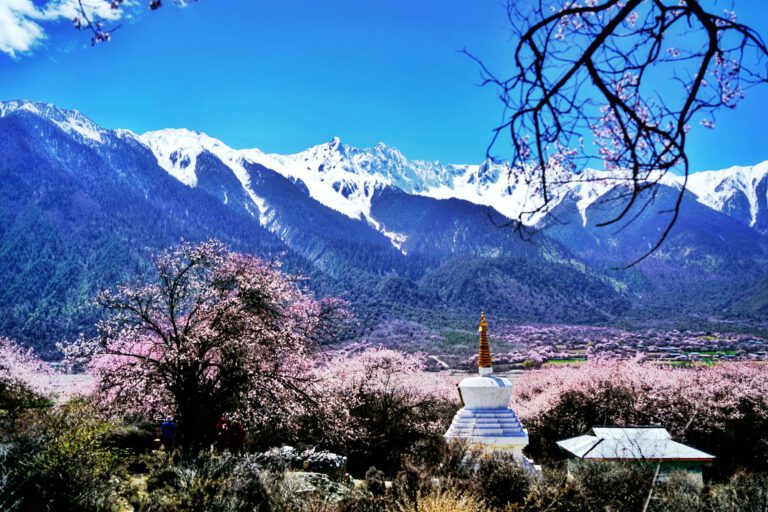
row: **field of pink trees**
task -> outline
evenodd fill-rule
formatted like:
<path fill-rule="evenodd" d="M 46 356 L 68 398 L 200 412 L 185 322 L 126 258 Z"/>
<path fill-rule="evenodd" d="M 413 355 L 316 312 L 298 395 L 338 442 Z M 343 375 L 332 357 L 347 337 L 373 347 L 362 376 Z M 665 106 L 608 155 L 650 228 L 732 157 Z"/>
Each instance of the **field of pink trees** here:
<path fill-rule="evenodd" d="M 554 444 L 556 440 L 579 435 L 594 425 L 633 425 L 658 424 L 667 428 L 675 439 L 685 442 L 717 456 L 716 469 L 722 473 L 731 473 L 740 468 L 768 471 L 768 369 L 764 364 L 751 362 L 725 362 L 714 365 L 691 368 L 674 368 L 649 361 L 623 360 L 613 357 L 595 358 L 580 366 L 549 367 L 525 373 L 516 383 L 512 403 L 530 430 L 532 440 L 531 453 L 545 459 L 560 456 Z"/>
<path fill-rule="evenodd" d="M 61 389 L 59 372 L 10 340 L 0 338 L 0 505 L 19 504 L 19 510 L 103 510 L 134 501 L 139 510 L 242 510 L 238 508 L 198 508 L 211 492 L 222 499 L 238 484 L 272 505 L 284 497 L 291 470 L 328 472 L 332 479 L 321 493 L 356 493 L 344 471 L 368 481 L 368 492 L 357 497 L 350 511 L 371 500 L 377 507 L 360 510 L 392 510 L 414 501 L 440 473 L 452 492 L 477 492 L 474 474 L 460 463 L 466 456 L 445 443 L 443 434 L 460 404 L 455 386 L 460 377 L 446 362 L 447 355 L 412 350 L 430 334 L 411 324 L 389 325 L 389 348 L 374 345 L 386 332 L 379 330 L 357 343 L 337 343 L 351 318 L 343 302 L 334 299 L 316 300 L 302 291 L 296 278 L 256 258 L 237 254 L 215 241 L 196 245 L 185 244 L 157 256 L 153 280 L 103 293 L 98 297 L 106 312 L 95 336 L 64 348 L 68 368 L 86 373 L 93 385 L 82 387 L 78 397 Z M 498 505 L 530 503 L 532 510 L 550 510 L 551 500 L 570 503 L 572 490 L 559 472 L 564 457 L 554 442 L 583 433 L 595 425 L 657 424 L 666 427 L 676 439 L 717 456 L 706 478 L 724 483 L 724 494 L 762 486 L 760 472 L 768 472 L 768 370 L 750 346 L 762 342 L 748 337 L 702 334 L 655 338 L 600 328 L 520 328 L 501 331 L 494 340 L 495 367 L 511 366 L 507 347 L 528 343 L 526 357 L 534 350 L 542 357 L 517 375 L 512 402 L 530 433 L 529 456 L 547 468 L 547 479 L 533 483 L 513 461 L 496 459 L 476 464 L 490 482 L 502 482 L 507 491 L 487 490 Z M 578 499 L 603 505 L 608 499 L 643 500 L 644 476 L 630 472 L 593 475 Z M 712 355 L 709 364 L 676 366 L 653 356 L 672 343 L 681 351 L 712 347 Z M 592 485 L 611 476 L 628 495 L 605 497 Z M 551 364 L 554 359 L 583 349 L 578 364 Z M 266 471 L 279 471 L 279 488 L 263 488 Z M 153 488 L 143 494 L 127 484 L 137 478 Z M 383 480 L 395 479 L 399 490 L 389 494 Z M 464 357 L 458 366 L 474 369 L 473 359 Z M 686 496 L 713 500 L 692 489 Z"/>

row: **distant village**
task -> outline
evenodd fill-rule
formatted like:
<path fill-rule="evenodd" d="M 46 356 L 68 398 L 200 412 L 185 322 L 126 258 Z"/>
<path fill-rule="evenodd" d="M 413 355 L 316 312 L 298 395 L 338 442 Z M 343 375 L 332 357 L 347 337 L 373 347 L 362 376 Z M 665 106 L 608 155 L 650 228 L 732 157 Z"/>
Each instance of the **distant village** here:
<path fill-rule="evenodd" d="M 648 329 L 633 331 L 610 327 L 567 325 L 522 325 L 518 326 L 499 326 L 490 337 L 494 348 L 494 365 L 501 371 L 520 370 L 560 364 L 580 364 L 592 357 L 611 354 L 625 358 L 638 358 L 676 366 L 711 365 L 718 361 L 735 360 L 768 361 L 768 339 L 753 334 L 725 333 L 703 330 L 668 330 Z M 434 332 L 414 322 L 393 321 L 378 328 L 363 339 L 363 345 L 383 346 L 411 352 L 420 351 L 430 355 L 430 370 L 470 370 L 477 367 L 476 332 L 450 331 Z"/>

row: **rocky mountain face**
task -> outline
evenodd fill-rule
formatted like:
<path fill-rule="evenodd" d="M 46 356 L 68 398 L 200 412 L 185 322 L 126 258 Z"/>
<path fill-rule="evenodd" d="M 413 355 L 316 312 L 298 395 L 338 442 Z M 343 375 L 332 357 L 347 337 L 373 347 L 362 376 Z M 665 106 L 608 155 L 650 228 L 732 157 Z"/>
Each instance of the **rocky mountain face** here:
<path fill-rule="evenodd" d="M 399 151 L 383 144 L 367 149 L 353 148 L 336 139 L 293 155 L 268 154 L 256 149 L 236 150 L 207 135 L 186 130 L 165 130 L 138 135 L 125 130 L 105 130 L 81 114 L 46 104 L 21 101 L 0 103 L 0 295 L 0 333 L 43 348 L 90 330 L 99 313 L 90 300 L 98 290 L 146 273 L 150 253 L 181 240 L 219 238 L 239 250 L 282 261 L 285 269 L 308 276 L 307 284 L 318 293 L 348 297 L 364 330 L 394 317 L 416 321 L 438 330 L 472 323 L 482 307 L 499 322 L 600 323 L 692 322 L 764 318 L 768 305 L 765 284 L 768 280 L 768 164 L 691 174 L 681 217 L 661 250 L 635 268 L 616 270 L 652 244 L 665 224 L 665 207 L 682 184 L 681 178 L 668 175 L 653 201 L 630 225 L 599 229 L 594 224 L 616 212 L 619 179 L 591 169 L 554 189 L 548 213 L 523 217 L 537 232 L 529 242 L 502 224 L 526 211 L 538 200 L 534 191 L 497 164 L 451 165 L 406 159 Z"/>

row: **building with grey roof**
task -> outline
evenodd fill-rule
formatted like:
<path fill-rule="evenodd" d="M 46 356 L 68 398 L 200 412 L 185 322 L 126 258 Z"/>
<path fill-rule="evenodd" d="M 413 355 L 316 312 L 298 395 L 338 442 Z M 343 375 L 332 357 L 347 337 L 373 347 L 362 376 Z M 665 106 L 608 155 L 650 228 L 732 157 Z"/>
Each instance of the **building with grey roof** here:
<path fill-rule="evenodd" d="M 714 456 L 673 440 L 665 428 L 657 426 L 639 426 L 623 427 L 615 426 L 599 427 L 595 426 L 587 434 L 559 441 L 556 443 L 570 455 L 569 473 L 575 464 L 594 461 L 635 462 L 640 463 L 645 462 L 657 465 L 659 478 L 663 479 L 673 471 L 685 471 L 701 484 L 702 482 L 702 464 L 714 461 Z"/>

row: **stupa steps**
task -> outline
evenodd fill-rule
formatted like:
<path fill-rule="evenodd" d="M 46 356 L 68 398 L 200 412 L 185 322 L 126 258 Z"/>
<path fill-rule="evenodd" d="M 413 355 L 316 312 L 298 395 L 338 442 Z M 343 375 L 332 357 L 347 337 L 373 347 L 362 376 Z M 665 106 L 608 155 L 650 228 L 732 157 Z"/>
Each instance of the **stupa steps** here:
<path fill-rule="evenodd" d="M 526 435 L 522 426 L 513 411 L 508 409 L 484 410 L 470 410 L 460 410 L 453 421 L 447 433 L 448 436 L 463 437 L 490 436 L 498 437 L 501 436 L 521 437 Z"/>
<path fill-rule="evenodd" d="M 505 424 L 495 423 L 496 424 L 487 423 L 489 424 L 457 423 L 451 426 L 450 431 L 470 430 L 485 431 L 496 430 L 498 429 L 508 431 L 524 430 L 521 424 Z"/>
<path fill-rule="evenodd" d="M 519 426 L 521 425 L 519 421 L 512 419 L 507 420 L 503 419 L 485 418 L 486 419 L 470 418 L 455 418 L 453 422 L 455 424 L 462 424 L 485 425 L 502 425 Z"/>
<path fill-rule="evenodd" d="M 459 424 L 487 425 L 501 425 L 515 427 L 521 427 L 520 423 L 516 421 L 497 421 L 489 420 L 473 421 L 471 420 L 467 421 L 463 421 L 459 419 L 454 421 L 454 423 Z"/>
<path fill-rule="evenodd" d="M 449 435 L 458 438 L 474 438 L 497 437 L 518 437 L 523 438 L 528 436 L 523 430 L 507 431 L 487 431 L 467 430 L 453 431 L 449 430 Z"/>
<path fill-rule="evenodd" d="M 469 409 L 465 408 L 457 411 L 457 417 L 493 418 L 498 418 L 507 417 L 517 419 L 517 415 L 510 409 Z"/>

